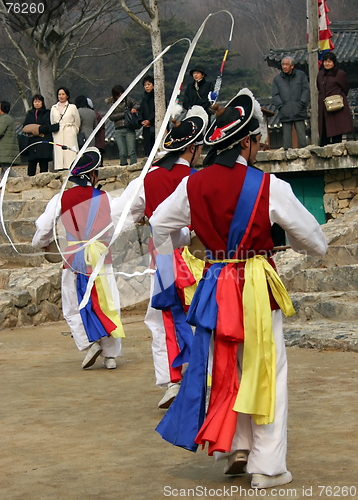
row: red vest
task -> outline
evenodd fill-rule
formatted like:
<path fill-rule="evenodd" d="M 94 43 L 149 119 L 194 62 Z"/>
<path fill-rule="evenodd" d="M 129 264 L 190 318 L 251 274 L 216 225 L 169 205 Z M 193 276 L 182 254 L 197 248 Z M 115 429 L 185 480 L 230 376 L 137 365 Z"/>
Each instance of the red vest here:
<path fill-rule="evenodd" d="M 191 213 L 191 224 L 196 233 L 205 246 L 215 254 L 217 252 L 218 258 L 223 258 L 226 251 L 230 226 L 240 195 L 246 172 L 248 166 L 236 163 L 232 169 L 221 165 L 215 164 L 197 173 L 188 180 L 187 189 Z M 243 250 L 259 253 L 273 249 L 273 242 L 271 236 L 271 225 L 269 217 L 269 192 L 270 178 L 269 174 L 265 174 L 264 185 L 260 200 L 250 233 L 244 244 Z"/>
<path fill-rule="evenodd" d="M 83 241 L 85 238 L 86 227 L 93 190 L 94 188 L 89 186 L 83 187 L 78 186 L 64 192 L 61 199 L 61 211 L 62 215 L 61 219 L 67 232 L 77 241 Z M 95 236 L 109 224 L 111 223 L 111 211 L 107 194 L 103 191 L 100 191 L 100 199 L 99 206 L 90 231 L 87 240 Z M 102 236 L 100 240 L 105 243 L 109 241 L 113 228 Z M 111 263 L 111 258 L 110 253 L 106 255 L 105 263 Z M 71 263 L 74 256 L 71 255 L 65 258 Z M 71 246 L 68 250 L 75 249 L 77 246 Z M 66 262 L 64 267 L 67 267 Z"/>
<path fill-rule="evenodd" d="M 160 167 L 150 172 L 145 176 L 144 181 L 145 197 L 146 201 L 145 214 L 149 219 L 151 217 L 155 209 L 169 196 L 173 193 L 184 177 L 190 176 L 190 167 L 182 164 L 175 164 L 170 171 L 162 167 Z"/>

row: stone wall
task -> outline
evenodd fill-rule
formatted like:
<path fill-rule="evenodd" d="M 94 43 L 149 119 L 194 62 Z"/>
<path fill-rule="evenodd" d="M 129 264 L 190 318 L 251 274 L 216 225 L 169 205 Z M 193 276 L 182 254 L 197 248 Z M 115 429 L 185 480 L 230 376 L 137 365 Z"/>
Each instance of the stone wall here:
<path fill-rule="evenodd" d="M 62 318 L 61 303 L 61 265 L 38 262 L 34 256 L 21 257 L 19 261 L 10 262 L 11 248 L 7 248 L 5 239 L 0 239 L 2 246 L 0 265 L 0 328 L 37 324 Z M 259 152 L 257 159 L 259 167 L 270 173 L 301 172 L 322 172 L 325 184 L 324 204 L 326 212 L 336 218 L 343 216 L 349 209 L 358 205 L 358 142 L 347 142 L 322 148 L 312 146 L 298 150 Z M 4 217 L 13 241 L 23 253 L 29 252 L 28 247 L 35 229 L 34 220 L 42 213 L 45 202 L 53 197 L 61 188 L 67 172 L 41 174 L 31 177 L 8 178 L 4 200 Z M 114 269 L 123 307 L 130 310 L 146 307 L 148 302 L 150 285 L 150 274 L 130 277 L 120 273 L 142 272 L 149 267 L 147 248 L 150 229 L 146 226 L 134 226 L 119 237 L 112 248 Z M 119 196 L 131 180 L 138 177 L 143 167 L 143 162 L 128 167 L 110 166 L 101 168 L 99 174 L 101 186 L 114 196 Z M 7 200 L 13 203 L 6 204 Z"/>
<path fill-rule="evenodd" d="M 40 268 L 18 269 L 14 270 L 8 269 L 4 269 L 0 270 L 0 329 L 18 326 L 35 325 L 49 321 L 57 321 L 62 318 L 61 301 L 61 264 L 57 264 Z"/>
<path fill-rule="evenodd" d="M 32 177 L 27 176 L 14 178 L 8 178 L 5 194 L 5 200 L 20 200 L 24 201 L 31 200 L 49 200 L 59 192 L 67 176 L 67 172 L 62 171 L 60 172 L 39 174 Z M 139 162 L 136 164 L 128 167 L 116 166 L 102 167 L 99 171 L 99 179 L 103 189 L 109 192 L 113 192 L 124 189 L 130 181 L 138 176 L 143 167 L 143 163 Z M 70 182 L 68 182 L 66 189 L 74 185 Z"/>
<path fill-rule="evenodd" d="M 341 216 L 354 206 L 358 205 L 358 141 L 349 141 L 344 143 L 332 145 L 328 145 L 324 147 L 310 146 L 306 148 L 299 149 L 295 149 L 259 152 L 257 156 L 257 166 L 266 172 L 271 173 L 280 174 L 298 172 L 323 172 L 325 185 L 324 189 L 325 193 L 323 198 L 325 211 L 329 218 L 336 218 Z"/>

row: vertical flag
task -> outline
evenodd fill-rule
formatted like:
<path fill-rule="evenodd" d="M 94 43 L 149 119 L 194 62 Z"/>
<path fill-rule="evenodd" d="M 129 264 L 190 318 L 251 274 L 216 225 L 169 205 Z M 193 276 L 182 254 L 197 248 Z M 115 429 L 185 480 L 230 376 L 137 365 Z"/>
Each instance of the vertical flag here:
<path fill-rule="evenodd" d="M 332 38 L 332 33 L 329 28 L 330 22 L 327 15 L 329 11 L 328 7 L 325 0 L 318 0 L 319 32 L 319 46 L 318 63 L 320 67 L 324 53 L 332 51 L 334 48 L 331 38 Z"/>

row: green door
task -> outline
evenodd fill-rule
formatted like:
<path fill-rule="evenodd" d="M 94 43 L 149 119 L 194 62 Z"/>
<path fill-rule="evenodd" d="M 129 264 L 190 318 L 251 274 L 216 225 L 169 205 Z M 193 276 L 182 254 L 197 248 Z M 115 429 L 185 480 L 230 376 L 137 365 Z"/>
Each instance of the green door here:
<path fill-rule="evenodd" d="M 319 177 L 305 177 L 286 179 L 290 184 L 294 193 L 301 202 L 314 216 L 320 224 L 326 224 L 326 219 L 323 202 L 324 190 L 324 183 L 323 176 Z"/>

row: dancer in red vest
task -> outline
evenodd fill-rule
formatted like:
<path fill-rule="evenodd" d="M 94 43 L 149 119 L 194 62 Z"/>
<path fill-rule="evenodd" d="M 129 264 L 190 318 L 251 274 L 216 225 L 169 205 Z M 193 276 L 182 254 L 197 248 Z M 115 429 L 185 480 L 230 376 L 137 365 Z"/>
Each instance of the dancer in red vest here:
<path fill-rule="evenodd" d="M 182 179 L 190 175 L 200 156 L 203 145 L 203 135 L 206 128 L 208 119 L 205 110 L 200 106 L 193 106 L 183 121 L 174 124 L 174 126 L 164 139 L 164 148 L 167 154 L 155 161 L 140 187 L 132 204 L 131 209 L 123 228 L 125 229 L 133 223 L 138 222 L 145 216 L 149 218 L 158 205 L 174 191 Z M 160 295 L 153 297 L 155 281 L 152 277 L 150 301 L 145 319 L 146 324 L 152 333 L 152 351 L 157 385 L 166 388 L 166 392 L 158 404 L 159 408 L 168 408 L 178 393 L 181 379 L 181 365 L 172 366 L 172 361 L 178 348 L 176 335 L 178 332 L 169 307 L 162 307 L 157 303 L 153 305 L 161 309 L 152 308 L 152 299 L 156 300 Z M 139 180 L 135 179 L 128 186 L 121 196 L 113 200 L 112 208 L 115 222 L 119 218 L 123 211 L 131 194 L 136 187 Z M 196 283 L 191 273 L 187 272 L 187 276 L 182 276 L 183 280 L 181 286 L 176 279 L 174 293 L 190 284 Z M 181 252 L 176 252 L 173 257 L 182 269 L 186 267 L 181 256 Z M 163 263 L 165 270 L 170 271 L 172 264 L 172 258 L 167 263 Z M 176 241 L 177 247 L 181 246 L 180 241 Z M 156 256 L 152 255 L 153 261 Z M 188 276 L 190 280 L 186 283 Z"/>
<path fill-rule="evenodd" d="M 37 230 L 34 236 L 32 245 L 46 250 L 53 237 L 53 222 L 60 218 L 66 230 L 67 245 L 63 270 L 62 275 L 62 305 L 63 313 L 78 349 L 87 352 L 82 364 L 82 368 L 88 368 L 93 365 L 100 354 L 104 357 L 104 367 L 108 369 L 116 369 L 116 358 L 121 354 L 121 338 L 124 334 L 120 318 L 120 306 L 118 290 L 113 272 L 111 254 L 107 253 L 103 268 L 94 283 L 87 305 L 80 310 L 79 305 L 85 293 L 89 277 L 100 255 L 106 248 L 113 232 L 111 213 L 111 199 L 107 192 L 94 188 L 98 180 L 98 168 L 101 163 L 101 156 L 97 148 L 93 147 L 87 149 L 71 172 L 69 179 L 75 185 L 70 189 L 66 190 L 59 200 L 59 193 L 50 200 L 44 212 L 36 221 Z M 95 236 L 108 227 L 108 229 L 98 240 Z M 94 240 L 85 246 L 88 241 Z"/>
<path fill-rule="evenodd" d="M 194 175 L 183 179 L 174 193 L 155 210 L 150 220 L 155 248 L 162 253 L 170 252 L 178 239 L 189 244 L 186 226 L 191 226 L 207 250 L 208 268 L 199 284 L 188 313 L 188 321 L 197 327 L 188 366 L 177 397 L 156 429 L 162 437 L 171 443 L 195 452 L 199 445 L 208 444 L 208 453 L 227 460 L 224 472 L 228 474 L 239 474 L 245 472 L 252 474 L 251 483 L 252 488 L 267 488 L 289 483 L 293 478 L 286 467 L 287 433 L 287 364 L 282 325 L 282 311 L 287 315 L 295 314 L 292 304 L 270 258 L 274 245 L 271 235 L 272 224 L 277 223 L 283 228 L 293 249 L 313 255 L 322 255 L 326 252 L 327 244 L 319 224 L 294 195 L 289 184 L 270 174 L 265 174 L 252 166 L 259 148 L 263 120 L 260 106 L 248 89 L 244 89 L 223 108 L 218 110 L 216 120 L 205 135 L 205 142 L 213 146 L 207 158 L 208 167 Z M 206 385 L 210 342 L 214 338 L 211 395 L 206 409 L 206 401 L 209 397 Z"/>

